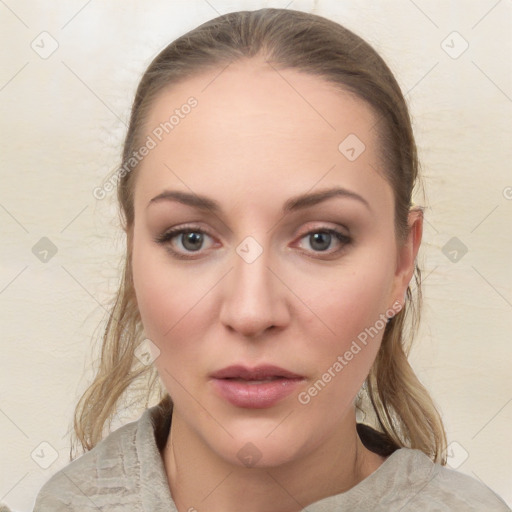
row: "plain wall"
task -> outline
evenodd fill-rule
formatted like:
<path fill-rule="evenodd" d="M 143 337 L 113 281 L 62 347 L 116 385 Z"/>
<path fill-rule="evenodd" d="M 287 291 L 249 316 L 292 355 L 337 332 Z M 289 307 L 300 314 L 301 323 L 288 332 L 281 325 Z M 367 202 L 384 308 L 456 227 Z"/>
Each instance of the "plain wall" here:
<path fill-rule="evenodd" d="M 424 237 L 419 261 L 423 269 L 425 302 L 421 329 L 411 356 L 413 366 L 442 411 L 451 445 L 449 464 L 482 481 L 512 504 L 512 371 L 512 257 L 512 132 L 510 120 L 512 113 L 512 2 L 490 0 L 302 1 L 165 1 L 55 2 L 6 0 L 0 3 L 1 57 L 0 78 L 1 128 L 0 247 L 1 359 L 0 384 L 0 499 L 17 511 L 30 511 L 39 488 L 52 474 L 69 463 L 69 435 L 74 404 L 91 378 L 92 343 L 100 335 L 110 299 L 116 288 L 124 242 L 118 224 L 114 193 L 99 201 L 92 192 L 117 165 L 134 92 L 142 72 L 159 50 L 180 35 L 216 15 L 230 11 L 273 6 L 318 13 L 341 23 L 370 41 L 393 69 L 410 105 L 423 167 L 427 198 Z M 46 236 L 58 250 L 46 263 L 35 256 L 49 247 Z M 57 459 L 45 469 L 39 466 L 51 463 L 54 448 Z"/>

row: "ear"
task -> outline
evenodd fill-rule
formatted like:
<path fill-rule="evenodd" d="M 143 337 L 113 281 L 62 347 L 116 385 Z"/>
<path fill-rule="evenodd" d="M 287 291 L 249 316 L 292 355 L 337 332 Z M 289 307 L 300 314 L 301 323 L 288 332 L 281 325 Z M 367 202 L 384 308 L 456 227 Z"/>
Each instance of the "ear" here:
<path fill-rule="evenodd" d="M 396 266 L 393 289 L 393 303 L 397 302 L 403 305 L 407 288 L 414 274 L 416 259 L 422 239 L 423 225 L 423 211 L 419 208 L 415 208 L 410 211 L 408 215 L 408 234 L 406 240 L 398 246 Z"/>

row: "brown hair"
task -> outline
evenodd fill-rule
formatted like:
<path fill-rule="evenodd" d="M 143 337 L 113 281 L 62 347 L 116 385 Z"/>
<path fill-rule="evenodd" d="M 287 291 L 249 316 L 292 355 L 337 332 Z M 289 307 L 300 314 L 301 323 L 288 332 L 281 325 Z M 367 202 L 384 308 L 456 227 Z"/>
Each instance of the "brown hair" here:
<path fill-rule="evenodd" d="M 208 69 L 220 69 L 235 61 L 262 55 L 275 69 L 293 69 L 319 77 L 343 90 L 352 92 L 372 107 L 378 118 L 376 127 L 384 164 L 383 171 L 394 192 L 395 204 L 395 226 L 397 243 L 404 242 L 408 233 L 408 216 L 414 187 L 419 183 L 417 152 L 407 105 L 393 74 L 375 50 L 361 38 L 337 23 L 316 15 L 291 10 L 267 8 L 259 10 L 228 13 L 205 23 L 177 39 L 157 55 L 144 74 L 137 89 L 123 151 L 121 168 L 128 172 L 118 173 L 118 197 L 124 230 L 127 236 L 127 248 L 123 275 L 104 335 L 99 367 L 93 382 L 80 399 L 75 410 L 74 425 L 75 433 L 84 450 L 91 450 L 103 437 L 106 423 L 111 421 L 120 400 L 136 383 L 145 377 L 146 406 L 158 380 L 154 367 L 139 364 L 133 353 L 141 341 L 142 329 L 134 291 L 131 264 L 131 232 L 134 220 L 133 192 L 137 166 L 131 157 L 143 140 L 146 119 L 157 95 L 164 89 Z M 406 304 L 385 328 L 381 347 L 366 381 L 367 412 L 373 416 L 379 439 L 392 451 L 399 447 L 409 447 L 421 450 L 434 460 L 445 463 L 445 434 L 441 419 L 428 393 L 418 380 L 407 359 L 408 348 L 419 323 L 421 303 L 421 271 L 415 263 L 415 292 L 408 286 Z M 173 402 L 162 387 L 156 391 L 157 400 L 170 411 Z"/>

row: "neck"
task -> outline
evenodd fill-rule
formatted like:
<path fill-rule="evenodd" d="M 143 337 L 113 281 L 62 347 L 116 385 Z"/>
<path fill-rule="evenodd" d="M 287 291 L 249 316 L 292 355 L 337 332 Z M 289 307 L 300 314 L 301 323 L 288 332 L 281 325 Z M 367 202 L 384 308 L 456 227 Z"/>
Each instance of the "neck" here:
<path fill-rule="evenodd" d="M 267 468 L 248 468 L 230 463 L 211 450 L 182 420 L 175 409 L 167 444 L 162 453 L 172 495 L 179 512 L 192 512 L 196 510 L 203 512 L 239 511 L 243 502 L 243 509 L 248 512 L 266 511 L 271 512 L 296 512 L 323 498 L 347 491 L 368 476 L 382 464 L 384 458 L 366 449 L 360 440 L 356 430 L 355 414 L 351 410 L 335 435 L 328 439 L 317 449 L 299 458 L 281 465 Z"/>

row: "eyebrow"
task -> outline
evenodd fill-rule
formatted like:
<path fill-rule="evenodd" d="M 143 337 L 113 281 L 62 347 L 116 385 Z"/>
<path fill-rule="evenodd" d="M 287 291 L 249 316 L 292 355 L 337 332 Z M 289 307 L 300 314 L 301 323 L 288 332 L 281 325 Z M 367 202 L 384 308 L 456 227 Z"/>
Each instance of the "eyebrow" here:
<path fill-rule="evenodd" d="M 355 192 L 340 187 L 336 187 L 311 193 L 307 193 L 296 196 L 289 199 L 284 203 L 283 209 L 283 213 L 289 213 L 310 207 L 332 198 L 338 197 L 354 199 L 362 203 L 370 210 L 372 210 L 367 200 Z M 153 204 L 164 201 L 175 201 L 202 210 L 208 210 L 213 213 L 218 214 L 222 214 L 222 208 L 218 202 L 206 196 L 186 192 L 178 191 L 165 190 L 150 200 L 146 208 Z"/>

